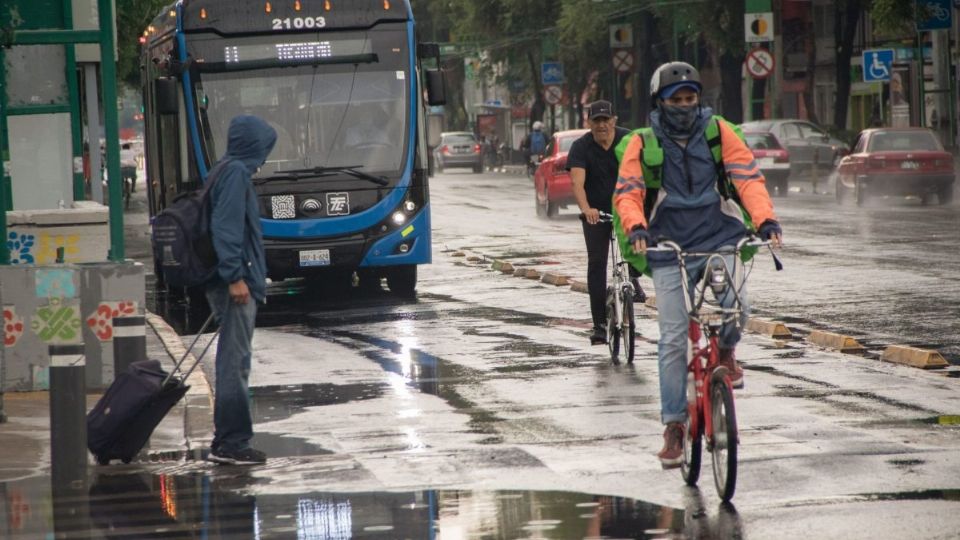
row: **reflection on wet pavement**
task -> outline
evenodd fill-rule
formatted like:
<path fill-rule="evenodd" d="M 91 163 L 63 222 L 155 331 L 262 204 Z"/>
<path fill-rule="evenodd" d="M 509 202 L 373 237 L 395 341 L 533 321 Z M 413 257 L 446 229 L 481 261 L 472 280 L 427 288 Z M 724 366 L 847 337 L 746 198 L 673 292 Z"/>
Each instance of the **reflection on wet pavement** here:
<path fill-rule="evenodd" d="M 49 479 L 36 478 L 18 483 L 1 484 L 0 533 L 4 538 L 68 537 L 73 538 L 225 538 L 380 539 L 477 538 L 500 539 L 529 538 L 560 539 L 602 538 L 741 538 L 741 521 L 734 507 L 706 508 L 699 491 L 690 487 L 684 491 L 685 509 L 675 509 L 626 498 L 569 492 L 541 491 L 479 491 L 433 490 L 387 493 L 333 493 L 311 492 L 282 495 L 245 495 L 243 475 L 222 477 L 215 474 L 163 475 L 117 467 L 100 469 L 88 489 L 51 494 Z"/>

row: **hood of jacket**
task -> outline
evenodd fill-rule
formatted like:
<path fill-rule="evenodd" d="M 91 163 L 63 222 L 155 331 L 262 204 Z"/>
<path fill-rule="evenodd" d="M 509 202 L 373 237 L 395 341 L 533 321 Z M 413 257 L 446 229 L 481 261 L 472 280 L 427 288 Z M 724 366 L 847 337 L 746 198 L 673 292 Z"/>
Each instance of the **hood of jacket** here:
<path fill-rule="evenodd" d="M 241 161 L 251 175 L 255 173 L 257 169 L 263 165 L 274 146 L 277 139 L 277 132 L 263 120 L 257 117 L 248 115 L 240 115 L 232 119 L 228 131 L 228 139 L 226 157 Z"/>

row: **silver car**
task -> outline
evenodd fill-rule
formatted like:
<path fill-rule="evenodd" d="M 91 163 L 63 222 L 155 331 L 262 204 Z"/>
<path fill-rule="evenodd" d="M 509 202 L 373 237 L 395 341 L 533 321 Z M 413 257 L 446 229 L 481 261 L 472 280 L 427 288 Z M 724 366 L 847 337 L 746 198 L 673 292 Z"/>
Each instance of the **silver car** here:
<path fill-rule="evenodd" d="M 740 125 L 742 131 L 755 133 L 770 132 L 785 147 L 789 154 L 790 169 L 792 173 L 804 173 L 812 169 L 815 160 L 819 169 L 826 171 L 832 170 L 849 151 L 847 144 L 829 135 L 825 130 L 806 120 L 783 119 L 777 120 L 771 119 L 747 122 Z"/>
<path fill-rule="evenodd" d="M 445 169 L 452 168 L 472 168 L 474 173 L 481 173 L 483 169 L 483 150 L 482 146 L 474 134 L 470 132 L 446 132 L 441 134 L 441 141 L 434 151 L 434 161 L 437 172 L 441 172 Z"/>

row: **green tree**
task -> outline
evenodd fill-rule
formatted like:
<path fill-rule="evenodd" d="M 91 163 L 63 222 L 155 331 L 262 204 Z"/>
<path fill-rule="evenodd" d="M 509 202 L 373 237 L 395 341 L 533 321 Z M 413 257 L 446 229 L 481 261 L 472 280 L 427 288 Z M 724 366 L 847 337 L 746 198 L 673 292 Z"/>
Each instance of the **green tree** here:
<path fill-rule="evenodd" d="M 118 67 L 117 78 L 121 83 L 134 88 L 139 88 L 140 84 L 139 62 L 140 48 L 139 39 L 151 21 L 170 0 L 116 0 L 116 14 L 118 57 Z"/>

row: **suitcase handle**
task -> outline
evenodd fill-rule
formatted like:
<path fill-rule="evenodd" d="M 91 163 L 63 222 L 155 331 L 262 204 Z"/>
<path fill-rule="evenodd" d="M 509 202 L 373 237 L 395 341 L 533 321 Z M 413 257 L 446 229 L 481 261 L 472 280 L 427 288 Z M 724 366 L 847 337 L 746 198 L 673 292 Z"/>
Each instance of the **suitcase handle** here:
<path fill-rule="evenodd" d="M 182 372 L 180 368 L 202 335 L 213 321 L 215 316 L 214 313 L 211 313 L 199 330 L 189 346 L 175 366 L 161 384 L 161 388 L 165 386 L 178 372 Z M 220 330 L 219 327 L 206 345 L 190 369 L 182 374 L 182 380 L 186 380 L 196 368 L 204 356 L 219 334 Z"/>

